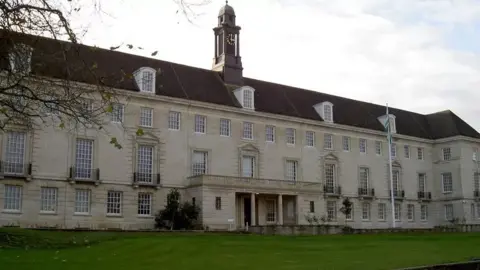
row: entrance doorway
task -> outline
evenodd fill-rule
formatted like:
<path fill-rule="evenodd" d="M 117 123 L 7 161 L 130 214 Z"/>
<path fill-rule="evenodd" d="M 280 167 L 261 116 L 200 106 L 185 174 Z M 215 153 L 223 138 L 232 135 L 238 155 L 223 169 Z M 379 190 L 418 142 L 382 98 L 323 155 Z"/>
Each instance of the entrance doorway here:
<path fill-rule="evenodd" d="M 244 198 L 244 225 L 246 226 L 247 222 L 249 226 L 253 225 L 251 223 L 251 199 L 249 198 Z"/>

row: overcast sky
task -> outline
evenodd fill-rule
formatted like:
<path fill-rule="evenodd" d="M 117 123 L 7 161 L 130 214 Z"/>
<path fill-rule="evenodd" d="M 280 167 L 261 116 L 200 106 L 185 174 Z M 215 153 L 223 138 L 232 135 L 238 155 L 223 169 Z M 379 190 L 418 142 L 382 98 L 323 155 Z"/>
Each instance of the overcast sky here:
<path fill-rule="evenodd" d="M 395 107 L 422 113 L 429 113 L 449 109 L 480 131 L 480 0 L 230 0 L 229 4 L 234 7 L 237 17 L 237 24 L 241 26 L 241 54 L 244 67 L 244 75 L 253 78 L 285 84 L 380 104 L 388 103 Z M 103 9 L 111 15 L 81 20 L 83 24 L 89 23 L 89 31 L 83 40 L 86 44 L 107 47 L 124 43 L 145 47 L 145 51 L 123 49 L 131 53 L 148 56 L 152 51 L 159 50 L 155 58 L 207 69 L 211 69 L 214 47 L 213 29 L 220 7 L 226 3 L 222 0 L 212 0 L 210 4 L 196 9 L 199 14 L 192 25 L 176 12 L 175 0 L 119 0 L 103 2 Z M 196 2 L 203 0 L 186 0 Z"/>

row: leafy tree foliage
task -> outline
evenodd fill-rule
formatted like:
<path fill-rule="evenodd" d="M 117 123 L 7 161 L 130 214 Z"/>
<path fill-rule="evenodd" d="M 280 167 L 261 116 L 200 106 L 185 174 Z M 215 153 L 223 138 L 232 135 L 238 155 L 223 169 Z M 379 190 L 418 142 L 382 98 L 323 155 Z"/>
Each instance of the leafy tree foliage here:
<path fill-rule="evenodd" d="M 167 196 L 167 203 L 164 209 L 159 211 L 155 218 L 156 228 L 163 229 L 177 230 L 186 229 L 194 229 L 195 225 L 200 213 L 200 208 L 192 203 L 188 202 L 180 203 L 180 192 L 176 189 L 172 189 Z"/>

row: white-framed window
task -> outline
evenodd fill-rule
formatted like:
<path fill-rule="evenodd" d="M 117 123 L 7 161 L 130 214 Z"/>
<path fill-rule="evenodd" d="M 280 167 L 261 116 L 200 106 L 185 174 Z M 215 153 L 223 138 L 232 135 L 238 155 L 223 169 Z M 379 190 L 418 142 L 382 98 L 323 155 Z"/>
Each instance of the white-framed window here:
<path fill-rule="evenodd" d="M 265 130 L 266 142 L 275 142 L 275 127 L 271 125 L 266 125 Z"/>
<path fill-rule="evenodd" d="M 360 167 L 359 170 L 359 181 L 360 187 L 364 193 L 362 194 L 367 194 L 369 186 L 369 169 L 365 167 Z"/>
<path fill-rule="evenodd" d="M 401 219 L 401 205 L 397 203 L 395 203 L 395 219 L 396 221 L 400 221 Z"/>
<path fill-rule="evenodd" d="M 75 161 L 75 168 L 74 173 L 75 173 L 74 177 L 77 179 L 92 179 L 94 173 L 92 169 L 93 167 L 93 158 L 94 141 L 90 139 L 76 138 Z"/>
<path fill-rule="evenodd" d="M 145 92 L 152 93 L 154 92 L 154 73 L 151 71 L 143 71 L 141 77 L 142 75 L 141 82 L 141 86 L 140 88 L 141 92 Z"/>
<path fill-rule="evenodd" d="M 411 158 L 410 157 L 410 149 L 409 145 L 404 145 L 404 157 L 407 159 Z"/>
<path fill-rule="evenodd" d="M 327 122 L 333 122 L 333 110 L 332 105 L 328 104 L 324 104 L 323 106 L 324 112 L 324 121 Z"/>
<path fill-rule="evenodd" d="M 74 210 L 75 214 L 88 214 L 90 213 L 91 199 L 91 191 L 88 189 L 76 189 L 75 192 L 75 208 Z"/>
<path fill-rule="evenodd" d="M 107 215 L 121 215 L 122 213 L 122 205 L 123 193 L 119 191 L 108 191 L 107 196 Z"/>
<path fill-rule="evenodd" d="M 336 220 L 337 212 L 337 205 L 335 201 L 327 201 L 327 219 L 332 221 Z"/>
<path fill-rule="evenodd" d="M 192 174 L 193 176 L 198 175 L 202 175 L 207 173 L 208 165 L 208 152 L 204 151 L 193 151 L 192 158 Z"/>
<path fill-rule="evenodd" d="M 417 159 L 419 160 L 423 160 L 424 158 L 424 149 L 420 147 L 418 147 L 417 150 Z"/>
<path fill-rule="evenodd" d="M 81 99 L 79 102 L 79 112 L 83 117 L 87 117 L 91 116 L 94 110 L 94 104 L 92 100 L 88 99 Z"/>
<path fill-rule="evenodd" d="M 243 107 L 248 109 L 252 109 L 254 108 L 253 99 L 253 91 L 248 89 L 244 89 L 243 92 Z"/>
<path fill-rule="evenodd" d="M 443 193 L 448 193 L 453 192 L 453 184 L 452 173 L 448 172 L 446 173 L 442 173 L 442 185 Z"/>
<path fill-rule="evenodd" d="M 313 147 L 315 146 L 315 135 L 314 131 L 306 131 L 305 136 L 305 140 L 306 146 Z"/>
<path fill-rule="evenodd" d="M 399 170 L 395 169 L 393 170 L 392 171 L 392 175 L 393 189 L 396 194 L 398 190 L 399 192 L 400 186 L 400 174 Z"/>
<path fill-rule="evenodd" d="M 472 151 L 472 159 L 473 161 L 477 161 L 478 152 L 478 148 L 473 148 Z"/>
<path fill-rule="evenodd" d="M 23 174 L 25 171 L 25 163 L 26 141 L 26 132 L 11 131 L 7 131 L 7 138 L 5 148 L 5 156 L 4 160 L 3 169 L 5 174 Z"/>
<path fill-rule="evenodd" d="M 324 134 L 324 149 L 333 149 L 333 135 L 331 134 Z"/>
<path fill-rule="evenodd" d="M 445 205 L 444 206 L 445 219 L 449 221 L 454 219 L 454 213 L 453 204 L 447 204 Z"/>
<path fill-rule="evenodd" d="M 350 151 L 350 137 L 344 136 L 342 138 L 342 147 L 343 151 L 348 151 L 346 152 Z"/>
<path fill-rule="evenodd" d="M 286 180 L 291 181 L 297 181 L 298 175 L 298 161 L 294 160 L 286 160 Z"/>
<path fill-rule="evenodd" d="M 384 203 L 378 203 L 378 220 L 383 221 L 387 220 L 386 219 L 386 204 Z"/>
<path fill-rule="evenodd" d="M 48 187 L 41 187 L 41 198 L 40 203 L 41 203 L 40 207 L 40 211 L 42 212 L 49 213 L 55 213 L 57 210 L 58 190 L 58 188 Z"/>
<path fill-rule="evenodd" d="M 442 156 L 443 160 L 447 161 L 451 160 L 451 148 L 447 147 L 448 148 L 443 148 L 442 151 Z"/>
<path fill-rule="evenodd" d="M 154 150 L 154 146 L 150 145 L 138 145 L 137 154 L 137 181 L 143 183 L 152 183 L 153 181 L 153 162 Z"/>
<path fill-rule="evenodd" d="M 5 184 L 4 187 L 4 210 L 14 212 L 20 212 L 22 208 L 22 195 L 23 187 L 18 185 L 9 185 Z"/>
<path fill-rule="evenodd" d="M 138 194 L 138 215 L 143 216 L 150 216 L 152 213 L 152 195 L 151 193 L 147 193 L 141 192 L 139 193 Z"/>
<path fill-rule="evenodd" d="M 359 141 L 359 147 L 360 153 L 366 154 L 367 152 L 367 140 L 362 138 L 360 138 Z"/>
<path fill-rule="evenodd" d="M 243 122 L 243 139 L 253 140 L 254 124 L 250 122 Z"/>
<path fill-rule="evenodd" d="M 471 219 L 474 220 L 475 218 L 476 213 L 475 208 L 475 204 L 473 203 L 471 203 L 471 207 L 470 208 L 471 212 L 470 216 L 471 214 Z"/>
<path fill-rule="evenodd" d="M 362 203 L 362 220 L 366 221 L 370 220 L 370 210 L 371 206 L 370 203 Z"/>
<path fill-rule="evenodd" d="M 421 205 L 420 208 L 421 211 L 420 216 L 421 221 L 427 221 L 428 217 L 428 206 L 426 205 Z"/>
<path fill-rule="evenodd" d="M 229 119 L 221 118 L 220 121 L 220 136 L 224 136 L 229 137 L 231 136 L 231 120 Z"/>
<path fill-rule="evenodd" d="M 272 199 L 267 199 L 266 202 L 267 213 L 266 214 L 266 221 L 269 223 L 275 222 L 276 220 L 276 201 Z"/>
<path fill-rule="evenodd" d="M 349 213 L 345 215 L 345 219 L 350 221 L 354 219 L 354 203 L 352 203 L 351 208 L 351 209 L 350 213 Z"/>
<path fill-rule="evenodd" d="M 206 116 L 200 115 L 195 115 L 194 132 L 196 133 L 200 133 L 205 134 L 206 132 Z"/>
<path fill-rule="evenodd" d="M 376 155 L 381 156 L 382 154 L 382 142 L 380 141 L 375 141 L 375 151 Z"/>
<path fill-rule="evenodd" d="M 397 148 L 395 143 L 392 143 L 391 146 L 391 154 L 392 158 L 395 158 L 396 156 L 396 152 Z"/>
<path fill-rule="evenodd" d="M 181 113 L 176 111 L 171 111 L 169 112 L 168 121 L 168 129 L 173 130 L 180 130 L 181 117 Z"/>
<path fill-rule="evenodd" d="M 285 133 L 286 139 L 286 143 L 289 144 L 294 145 L 296 141 L 296 130 L 292 128 L 286 128 Z"/>
<path fill-rule="evenodd" d="M 418 173 L 418 188 L 419 192 L 426 192 L 426 174 L 424 173 Z"/>
<path fill-rule="evenodd" d="M 335 175 L 336 177 L 335 168 L 336 168 L 335 164 L 326 163 L 325 166 L 325 185 L 328 192 L 333 193 L 336 183 Z"/>
<path fill-rule="evenodd" d="M 111 118 L 111 121 L 115 123 L 122 123 L 124 120 L 124 105 L 119 103 L 115 103 L 110 106 L 112 106 L 112 110 L 110 114 Z"/>
<path fill-rule="evenodd" d="M 477 203 L 476 208 L 477 214 L 477 218 L 480 219 L 480 203 Z"/>
<path fill-rule="evenodd" d="M 256 163 L 255 157 L 253 156 L 243 156 L 242 159 L 242 177 L 252 178 L 255 177 Z"/>
<path fill-rule="evenodd" d="M 474 191 L 480 191 L 480 173 L 476 172 L 474 174 Z"/>
<path fill-rule="evenodd" d="M 145 127 L 152 127 L 153 125 L 153 108 L 141 107 L 140 112 L 140 126 Z"/>
<path fill-rule="evenodd" d="M 408 204 L 407 207 L 407 217 L 408 221 L 414 221 L 415 215 L 415 208 L 414 204 Z"/>

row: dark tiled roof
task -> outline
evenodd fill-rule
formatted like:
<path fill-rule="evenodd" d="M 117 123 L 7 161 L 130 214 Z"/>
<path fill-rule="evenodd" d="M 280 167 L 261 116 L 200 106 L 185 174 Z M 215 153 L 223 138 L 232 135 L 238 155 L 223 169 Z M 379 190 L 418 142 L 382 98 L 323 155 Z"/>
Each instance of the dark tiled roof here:
<path fill-rule="evenodd" d="M 156 80 L 156 94 L 161 95 L 235 107 L 240 106 L 229 89 L 223 82 L 219 73 L 212 71 L 134 55 L 120 52 L 81 45 L 74 46 L 70 43 L 51 39 L 22 35 L 15 33 L 0 32 L 0 69 L 9 67 L 5 55 L 7 46 L 3 46 L 10 40 L 15 40 L 30 45 L 35 48 L 32 58 L 32 72 L 36 74 L 58 78 L 68 78 L 75 81 L 97 84 L 102 77 L 101 83 L 114 87 L 135 91 L 139 91 L 132 77 L 122 74 L 131 74 L 140 67 L 149 67 L 160 70 Z M 385 114 L 385 107 L 383 106 L 322 93 L 248 78 L 244 78 L 245 84 L 255 89 L 255 107 L 257 111 L 322 121 L 321 117 L 314 110 L 313 106 L 324 101 L 328 101 L 334 104 L 334 123 L 380 131 L 384 129 L 376 118 Z M 460 135 L 476 138 L 480 138 L 480 134 L 460 118 L 450 111 L 424 115 L 394 108 L 390 108 L 390 112 L 396 116 L 397 133 L 405 135 L 428 139 L 437 139 Z"/>

